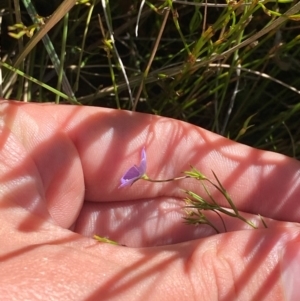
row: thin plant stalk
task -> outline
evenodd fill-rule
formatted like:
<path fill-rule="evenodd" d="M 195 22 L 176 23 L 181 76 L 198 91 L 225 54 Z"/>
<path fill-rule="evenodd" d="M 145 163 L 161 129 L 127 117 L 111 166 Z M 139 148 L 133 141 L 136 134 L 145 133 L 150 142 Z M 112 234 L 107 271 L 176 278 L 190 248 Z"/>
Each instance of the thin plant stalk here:
<path fill-rule="evenodd" d="M 61 46 L 62 44 L 61 51 L 60 60 L 59 64 L 58 75 L 57 90 L 60 91 L 61 89 L 62 82 L 65 75 L 64 68 L 64 64 L 66 52 L 66 44 L 68 31 L 68 27 L 69 13 L 68 13 L 64 16 L 63 21 L 63 26 L 62 41 Z M 55 103 L 58 104 L 59 102 L 60 96 L 56 94 L 56 98 Z"/>
<path fill-rule="evenodd" d="M 164 18 L 159 32 L 157 37 L 147 65 L 143 74 L 142 80 L 141 82 L 135 98 L 132 110 L 135 111 L 142 91 L 144 87 L 146 78 L 147 78 L 149 72 L 153 61 L 161 39 L 161 37 L 165 27 L 170 11 L 169 8 L 166 8 Z"/>

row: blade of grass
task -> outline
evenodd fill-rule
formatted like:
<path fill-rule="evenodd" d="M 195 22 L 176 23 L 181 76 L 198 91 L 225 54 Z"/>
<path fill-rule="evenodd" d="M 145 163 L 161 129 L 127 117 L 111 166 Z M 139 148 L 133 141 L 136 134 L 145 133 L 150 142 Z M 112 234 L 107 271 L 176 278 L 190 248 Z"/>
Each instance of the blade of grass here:
<path fill-rule="evenodd" d="M 56 71 L 58 78 L 57 90 L 61 90 L 61 85 L 62 83 L 63 89 L 68 96 L 75 99 L 75 96 L 68 80 L 65 74 L 64 70 L 64 66 L 65 50 L 66 40 L 68 25 L 68 13 L 66 13 L 64 17 L 63 35 L 62 40 L 62 44 L 61 55 L 60 59 L 59 59 L 52 42 L 47 33 L 42 39 L 43 42 L 50 59 L 52 62 Z M 38 19 L 36 10 L 31 1 L 32 0 L 22 0 L 34 24 L 39 24 L 40 20 Z M 59 101 L 59 97 L 60 96 L 56 95 L 56 103 L 60 102 Z"/>
<path fill-rule="evenodd" d="M 126 86 L 129 94 L 130 101 L 133 107 L 133 99 L 130 84 L 127 76 L 126 71 L 116 46 L 115 43 L 113 31 L 111 23 L 111 18 L 110 14 L 109 5 L 107 5 L 109 2 L 109 0 L 101 0 L 102 5 L 106 22 L 109 33 L 109 36 L 116 56 L 122 72 L 124 77 Z"/>
<path fill-rule="evenodd" d="M 238 68 L 242 71 L 249 73 L 254 74 L 261 77 L 265 78 L 278 84 L 298 94 L 300 94 L 300 90 L 296 89 L 296 88 L 281 81 L 265 73 L 258 71 L 245 68 L 241 67 L 233 67 L 234 68 Z M 218 68 L 218 67 L 227 68 L 232 68 L 232 66 L 231 66 L 227 64 L 216 64 L 212 63 L 208 65 L 211 67 Z"/>
<path fill-rule="evenodd" d="M 116 81 L 116 79 L 112 62 L 111 58 L 112 56 L 111 52 L 113 51 L 113 48 L 109 40 L 106 39 L 106 35 L 102 21 L 100 15 L 98 15 L 99 24 L 102 35 L 104 38 L 103 42 L 104 44 L 103 48 L 106 51 L 107 57 L 110 73 L 111 79 L 113 84 L 115 97 L 116 101 L 116 105 L 118 109 L 121 109 L 119 97 L 118 88 Z"/>
<path fill-rule="evenodd" d="M 40 30 L 36 32 L 36 33 L 29 41 L 24 48 L 22 52 L 18 55 L 13 64 L 13 68 L 18 68 L 25 58 L 29 53 L 44 36 L 54 27 L 75 4 L 77 2 L 74 0 L 65 0 L 56 10 L 45 24 L 41 26 Z M 14 81 L 14 76 L 7 75 L 5 80 L 4 81 L 4 85 L 3 92 L 5 93 L 10 86 L 10 83 Z M 71 95 L 72 88 L 70 92 Z M 76 102 L 75 98 L 74 101 Z"/>
<path fill-rule="evenodd" d="M 14 6 L 14 10 L 16 22 L 17 24 L 21 24 L 22 23 L 20 7 L 19 0 L 13 0 Z M 19 84 L 20 88 L 18 90 L 16 98 L 19 99 L 21 99 L 22 92 L 22 88 L 24 83 L 24 78 L 20 76 L 20 80 Z M 20 37 L 18 40 L 18 48 L 20 54 L 23 50 L 23 37 Z M 21 62 L 19 69 L 23 71 L 24 71 L 24 61 Z"/>
<path fill-rule="evenodd" d="M 63 89 L 69 97 L 75 98 L 75 96 L 72 90 L 64 71 L 64 66 L 66 47 L 67 36 L 68 30 L 68 25 L 69 13 L 66 13 L 63 19 L 63 30 L 61 48 L 61 52 L 60 61 L 58 61 L 58 70 L 55 70 L 58 72 L 58 76 L 57 89 L 59 92 L 61 90 L 61 86 L 63 83 Z M 58 94 L 56 94 L 56 96 L 55 103 L 59 104 L 59 98 L 60 98 Z M 52 50 L 54 50 L 54 48 L 50 39 L 49 37 L 49 40 L 51 44 L 48 44 L 48 46 L 52 45 Z M 68 87 L 65 86 L 66 82 Z M 43 37 L 43 41 L 44 43 L 44 39 Z M 56 56 L 56 52 L 54 52 L 55 54 Z M 45 48 L 48 49 L 48 47 Z M 69 93 L 70 91 L 71 95 Z M 50 56 L 49 52 L 48 53 Z"/>
<path fill-rule="evenodd" d="M 74 86 L 74 91 L 77 91 L 78 89 L 79 80 L 81 68 L 82 63 L 83 53 L 85 46 L 88 30 L 95 4 L 95 0 L 92 0 L 91 3 L 86 21 L 81 47 L 81 49 L 78 60 L 78 66 L 75 83 Z"/>
<path fill-rule="evenodd" d="M 65 94 L 44 83 L 30 76 L 10 65 L 4 62 L 0 61 L 0 66 L 3 67 L 4 67 L 13 72 L 24 77 L 25 78 L 35 83 L 52 92 L 55 94 L 59 94 L 59 96 L 69 101 L 74 104 L 80 105 L 80 103 L 73 101 L 75 100 L 69 97 Z"/>

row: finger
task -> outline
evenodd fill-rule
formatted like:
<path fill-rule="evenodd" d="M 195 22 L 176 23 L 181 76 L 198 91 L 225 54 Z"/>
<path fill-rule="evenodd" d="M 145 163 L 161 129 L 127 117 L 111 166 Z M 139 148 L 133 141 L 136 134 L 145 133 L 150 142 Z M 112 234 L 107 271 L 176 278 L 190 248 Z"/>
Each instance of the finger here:
<path fill-rule="evenodd" d="M 218 235 L 186 243 L 155 248 L 134 249 L 97 243 L 89 239 L 82 239 L 75 234 L 50 224 L 44 226 L 43 230 L 34 235 L 18 232 L 18 224 L 27 214 L 20 210 L 13 215 L 7 210 L 1 212 L 2 223 L 0 241 L 2 246 L 0 255 L 1 263 L 0 277 L 4 285 L 0 286 L 0 295 L 6 300 L 23 299 L 25 294 L 32 300 L 38 295 L 39 299 L 47 299 L 49 292 L 58 299 L 95 300 L 101 299 L 118 300 L 162 300 L 166 298 L 173 300 L 277 300 L 284 300 L 285 295 L 293 295 L 298 288 L 295 284 L 298 274 L 290 275 L 291 269 L 289 262 L 299 256 L 292 246 L 299 245 L 300 234 L 299 228 L 277 229 L 250 231 L 240 231 Z M 8 228 L 11 235 L 3 241 Z M 287 286 L 289 277 L 294 280 Z M 15 216 L 13 220 L 5 218 L 8 216 Z M 281 280 L 283 270 L 285 276 Z M 36 215 L 31 217 L 37 219 Z"/>
<path fill-rule="evenodd" d="M 5 207 L 14 207 L 21 206 L 39 215 L 45 219 L 50 218 L 49 214 L 44 205 L 45 203 L 45 199 L 43 187 L 40 175 L 31 157 L 27 157 L 26 150 L 15 135 L 14 136 L 5 125 L 0 125 L 0 171 L 1 169 L 0 178 L 0 204 Z"/>
<path fill-rule="evenodd" d="M 190 189 L 197 193 L 204 193 L 199 184 L 193 180 L 187 180 L 181 183 L 176 182 L 156 184 L 138 181 L 131 187 L 122 190 L 118 189 L 120 178 L 131 165 L 139 162 L 141 149 L 145 144 L 148 157 L 148 167 L 147 174 L 153 178 L 168 178 L 177 176 L 191 164 L 208 176 L 214 171 L 240 210 L 269 217 L 275 219 L 295 221 L 300 221 L 300 212 L 295 210 L 300 193 L 298 172 L 299 168 L 299 162 L 278 154 L 258 150 L 236 143 L 212 133 L 185 123 L 170 119 L 147 115 L 128 112 L 86 107 L 58 106 L 47 105 L 40 106 L 28 104 L 23 106 L 17 105 L 19 110 L 25 111 L 29 114 L 34 112 L 36 119 L 45 115 L 45 111 L 53 117 L 46 126 L 57 131 L 64 131 L 73 142 L 80 158 L 85 179 L 85 199 L 93 201 L 132 200 L 162 196 L 183 197 L 180 188 Z M 227 205 L 225 200 L 212 189 L 212 193 L 221 205 Z"/>
<path fill-rule="evenodd" d="M 27 111 L 22 109 L 22 103 L 12 103 L 3 102 L 0 107 L 2 117 L 1 144 L 1 162 L 5 162 L 5 169 L 3 166 L 2 171 L 0 200 L 7 203 L 10 206 L 17 204 L 46 218 L 46 215 L 60 225 L 64 227 L 70 227 L 76 219 L 82 206 L 84 193 L 84 186 L 83 175 L 80 160 L 75 147 L 71 140 L 64 132 L 59 130 L 59 126 L 51 113 L 46 111 L 41 107 L 42 110 L 34 110 L 40 106 L 30 106 L 31 110 Z"/>
<path fill-rule="evenodd" d="M 96 234 L 108 238 L 128 247 L 149 247 L 174 244 L 206 237 L 220 233 L 253 229 L 251 226 L 240 220 L 224 214 L 217 215 L 215 212 L 206 211 L 205 215 L 208 220 L 213 226 L 205 225 L 190 225 L 182 218 L 186 216 L 181 199 L 161 197 L 142 201 L 104 202 L 106 203 L 85 202 L 73 230 L 78 233 L 88 237 L 92 237 Z M 295 223 L 283 222 L 267 218 L 264 218 L 264 223 L 268 225 L 268 229 L 280 227 L 295 227 Z M 264 224 L 258 215 L 241 212 L 242 216 L 258 228 L 264 228 Z"/>
<path fill-rule="evenodd" d="M 74 108 L 71 113 L 68 107 L 63 107 L 59 115 L 60 121 L 67 130 L 77 149 L 80 157 L 85 178 L 85 196 L 86 200 L 96 201 L 137 200 L 147 197 L 169 196 L 174 197 L 182 197 L 181 188 L 190 189 L 195 192 L 205 194 L 199 183 L 191 179 L 179 182 L 159 183 L 136 182 L 132 187 L 118 189 L 120 179 L 126 170 L 134 164 L 139 163 L 141 149 L 145 145 L 148 157 L 148 166 L 147 173 L 151 178 L 162 179 L 178 176 L 192 164 L 207 176 L 213 179 L 212 170 L 214 171 L 223 185 L 227 190 L 238 207 L 242 211 L 261 215 L 276 219 L 300 222 L 300 211 L 293 209 L 297 206 L 300 193 L 299 162 L 279 154 L 258 150 L 236 143 L 225 138 L 189 124 L 175 120 L 154 116 L 123 111 L 107 110 L 92 108 Z M 212 193 L 221 205 L 228 206 L 227 201 L 211 188 Z"/>

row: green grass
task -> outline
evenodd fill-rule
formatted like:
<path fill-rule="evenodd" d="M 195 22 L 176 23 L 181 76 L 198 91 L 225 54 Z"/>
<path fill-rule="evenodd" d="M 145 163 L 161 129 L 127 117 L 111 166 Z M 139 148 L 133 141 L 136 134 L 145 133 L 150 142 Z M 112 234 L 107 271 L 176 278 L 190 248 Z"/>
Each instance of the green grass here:
<path fill-rule="evenodd" d="M 35 0 L 1 1 L 2 16 L 1 21 L 1 97 L 25 101 L 67 103 L 89 105 L 132 110 L 171 117 L 189 122 L 243 143 L 259 148 L 274 151 L 300 159 L 300 128 L 298 124 L 300 105 L 300 44 L 299 25 L 300 2 L 285 1 L 243 1 L 238 2 L 210 1 L 208 8 L 205 1 L 146 1 L 141 9 L 141 1 L 79 1 L 75 6 L 72 0 L 59 1 Z M 33 8 L 38 14 L 29 15 Z"/>

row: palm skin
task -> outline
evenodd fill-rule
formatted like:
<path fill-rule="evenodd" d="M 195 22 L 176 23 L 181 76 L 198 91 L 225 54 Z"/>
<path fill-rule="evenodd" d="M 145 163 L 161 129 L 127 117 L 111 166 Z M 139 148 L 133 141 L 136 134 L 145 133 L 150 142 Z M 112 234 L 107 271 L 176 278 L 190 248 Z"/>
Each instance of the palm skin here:
<path fill-rule="evenodd" d="M 55 300 L 144 300 L 285 300 L 282 285 L 282 256 L 293 256 L 300 237 L 298 201 L 300 195 L 299 162 L 278 154 L 258 150 L 236 143 L 200 128 L 175 120 L 143 114 L 99 108 L 74 106 L 58 106 L 51 104 L 30 104 L 2 101 L 0 105 L 1 116 L 0 189 L 1 246 L 0 295 L 6 300 L 44 300 L 50 297 Z M 154 183 L 139 180 L 132 186 L 118 189 L 121 178 L 128 167 L 139 163 L 140 153 L 144 146 L 147 152 L 147 175 L 157 179 L 179 176 L 191 164 L 212 179 L 211 169 L 215 172 L 241 212 L 249 219 L 260 225 L 261 229 L 253 230 L 240 221 L 224 217 L 228 232 L 215 235 L 214 230 L 207 226 L 194 227 L 183 223 L 183 194 L 180 188 L 190 189 L 199 194 L 203 194 L 201 187 L 193 178 L 178 182 Z M 99 243 L 91 239 L 94 233 L 116 240 L 127 247 Z M 264 216 L 269 229 L 263 229 L 257 214 Z M 226 202 L 215 190 L 213 194 L 224 207 Z M 210 218 L 221 228 L 219 217 L 211 213 Z"/>

